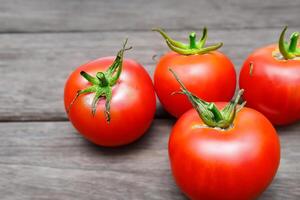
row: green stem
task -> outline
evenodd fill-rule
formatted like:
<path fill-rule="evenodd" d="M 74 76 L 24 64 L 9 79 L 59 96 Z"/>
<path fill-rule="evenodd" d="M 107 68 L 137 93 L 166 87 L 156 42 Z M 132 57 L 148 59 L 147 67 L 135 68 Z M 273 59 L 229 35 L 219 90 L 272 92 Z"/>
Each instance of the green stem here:
<path fill-rule="evenodd" d="M 174 46 L 180 48 L 186 48 L 189 46 L 187 45 L 182 43 L 174 40 L 166 34 L 166 33 L 163 29 L 159 28 L 155 28 L 151 30 L 154 31 L 155 31 L 161 34 L 163 38 Z"/>
<path fill-rule="evenodd" d="M 155 31 L 159 32 L 166 41 L 167 44 L 171 50 L 179 54 L 184 55 L 197 55 L 205 54 L 218 49 L 223 45 L 222 43 L 218 43 L 207 47 L 204 47 L 206 42 L 207 36 L 207 29 L 208 28 L 204 27 L 202 37 L 199 41 L 196 41 L 196 33 L 194 32 L 190 33 L 189 38 L 189 44 L 185 44 L 175 40 L 168 36 L 163 30 L 159 28 L 153 29 L 153 31 Z"/>
<path fill-rule="evenodd" d="M 169 70 L 177 81 L 181 87 L 181 92 L 177 92 L 174 94 L 182 94 L 186 95 L 193 106 L 199 115 L 199 116 L 206 125 L 210 127 L 217 127 L 222 129 L 226 129 L 232 126 L 234 120 L 237 112 L 237 111 L 241 109 L 237 109 L 238 103 L 243 93 L 243 90 L 240 90 L 237 96 L 233 102 L 229 102 L 224 108 L 224 109 L 220 111 L 216 106 L 214 103 L 210 103 L 203 100 L 199 98 L 187 90 L 187 89 L 179 78 L 174 71 L 170 68 L 169 69 Z"/>
<path fill-rule="evenodd" d="M 216 120 L 222 120 L 223 117 L 221 113 L 214 103 L 209 103 L 207 108 L 212 112 Z"/>
<path fill-rule="evenodd" d="M 100 82 L 99 85 L 103 87 L 105 87 L 109 85 L 109 81 L 108 80 L 103 72 L 98 72 L 96 75 L 96 76 Z"/>
<path fill-rule="evenodd" d="M 207 29 L 205 26 L 203 29 L 202 36 L 197 45 L 198 48 L 200 48 L 204 47 L 207 39 Z"/>
<path fill-rule="evenodd" d="M 115 59 L 109 68 L 104 72 L 97 72 L 96 76 L 94 77 L 83 71 L 80 72 L 83 78 L 84 78 L 93 85 L 85 89 L 78 91 L 75 97 L 72 101 L 67 110 L 68 114 L 69 112 L 71 107 L 79 96 L 84 94 L 91 93 L 95 93 L 95 95 L 93 99 L 91 107 L 92 109 L 92 115 L 94 116 L 96 112 L 97 106 L 97 104 L 101 98 L 105 98 L 105 110 L 104 112 L 107 123 L 109 123 L 111 118 L 110 113 L 110 104 L 112 97 L 112 87 L 116 84 L 118 79 L 119 79 L 122 69 L 123 58 L 124 54 L 125 51 L 131 49 L 131 46 L 130 48 L 126 48 L 127 40 L 128 39 L 126 39 L 121 50 L 118 53 Z"/>
<path fill-rule="evenodd" d="M 207 47 L 199 49 L 184 49 L 176 47 L 171 45 L 172 44 L 168 42 L 170 41 L 166 41 L 168 46 L 169 46 L 169 48 L 175 52 L 176 52 L 182 55 L 198 55 L 196 54 L 200 55 L 205 54 L 218 49 L 223 46 L 223 43 L 218 43 L 214 45 Z"/>
<path fill-rule="evenodd" d="M 285 40 L 285 34 L 287 30 L 287 26 L 286 25 L 281 33 L 278 44 L 280 53 L 281 53 L 284 58 L 284 59 L 288 60 L 290 59 L 294 59 L 295 57 L 299 57 L 299 54 L 300 48 L 297 47 L 298 43 L 299 34 L 298 32 L 294 32 L 291 36 L 290 39 L 290 43 L 288 44 Z"/>
<path fill-rule="evenodd" d="M 291 35 L 289 49 L 287 49 L 291 52 L 295 52 L 297 48 L 298 43 L 299 33 L 297 32 L 295 32 Z"/>
<path fill-rule="evenodd" d="M 241 98 L 244 92 L 244 89 L 240 89 L 233 103 L 234 103 L 235 106 L 238 105 L 239 101 Z"/>
<path fill-rule="evenodd" d="M 189 36 L 190 46 L 189 47 L 190 49 L 194 49 L 197 48 L 196 39 L 196 33 L 195 32 L 191 32 Z"/>
<path fill-rule="evenodd" d="M 83 71 L 81 71 L 80 74 L 82 76 L 88 81 L 93 84 L 99 84 L 99 80 L 96 78 Z"/>

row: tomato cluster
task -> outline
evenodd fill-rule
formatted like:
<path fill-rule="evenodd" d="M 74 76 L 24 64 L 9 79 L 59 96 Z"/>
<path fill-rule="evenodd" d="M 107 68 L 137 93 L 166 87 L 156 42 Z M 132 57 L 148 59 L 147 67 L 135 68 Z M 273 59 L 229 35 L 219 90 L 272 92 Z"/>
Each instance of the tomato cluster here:
<path fill-rule="evenodd" d="M 144 134 L 150 126 L 156 110 L 156 93 L 164 109 L 178 119 L 171 132 L 169 140 L 169 155 L 171 171 L 179 188 L 191 199 L 222 200 L 230 199 L 239 200 L 255 199 L 268 187 L 276 173 L 280 162 L 280 143 L 279 138 L 272 124 L 277 125 L 284 125 L 300 120 L 300 49 L 298 45 L 299 32 L 293 33 L 289 43 L 285 41 L 286 26 L 280 36 L 278 44 L 274 44 L 254 51 L 245 61 L 240 72 L 239 81 L 240 90 L 235 98 L 231 101 L 236 89 L 236 75 L 234 67 L 229 58 L 218 50 L 223 44 L 217 43 L 210 46 L 206 46 L 207 34 L 207 28 L 203 29 L 202 37 L 197 41 L 194 31 L 189 36 L 189 43 L 185 44 L 173 39 L 162 29 L 153 29 L 162 35 L 171 51 L 160 58 L 154 74 L 154 84 L 142 65 L 133 60 L 123 58 L 125 51 L 131 49 L 126 47 L 127 39 L 116 57 L 103 57 L 78 67 L 69 77 L 65 86 L 64 98 L 65 108 L 70 120 L 79 133 L 92 142 L 99 145 L 112 147 L 128 144 L 136 140 Z"/>

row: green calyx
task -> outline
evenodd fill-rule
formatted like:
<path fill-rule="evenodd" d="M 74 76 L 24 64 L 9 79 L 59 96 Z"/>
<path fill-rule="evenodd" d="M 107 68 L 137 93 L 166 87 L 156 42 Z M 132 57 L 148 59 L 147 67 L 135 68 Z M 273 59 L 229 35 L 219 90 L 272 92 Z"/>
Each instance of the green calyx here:
<path fill-rule="evenodd" d="M 174 92 L 186 95 L 191 103 L 198 113 L 203 122 L 208 126 L 214 128 L 227 129 L 231 127 L 235 118 L 237 111 L 238 113 L 241 108 L 243 108 L 246 103 L 247 102 L 243 102 L 237 109 L 238 103 L 244 91 L 243 89 L 240 90 L 234 101 L 230 102 L 221 110 L 218 109 L 214 103 L 207 102 L 199 98 L 187 90 L 187 89 L 172 69 L 168 69 L 173 75 L 181 87 L 179 92 Z"/>
<path fill-rule="evenodd" d="M 167 44 L 171 50 L 178 53 L 182 55 L 188 55 L 205 54 L 218 49 L 222 47 L 223 43 L 219 43 L 209 46 L 205 47 L 206 42 L 207 38 L 207 29 L 208 28 L 204 27 L 201 39 L 197 41 L 196 38 L 196 34 L 195 32 L 191 32 L 189 36 L 189 44 L 185 44 L 178 41 L 176 41 L 169 37 L 163 29 L 159 28 L 152 29 L 154 30 L 152 31 L 156 31 L 160 33 L 166 41 Z"/>
<path fill-rule="evenodd" d="M 280 36 L 279 41 L 279 50 L 282 55 L 286 60 L 293 59 L 297 57 L 300 57 L 300 49 L 298 46 L 299 32 L 295 32 L 291 34 L 290 38 L 290 42 L 289 43 L 285 41 L 285 34 L 287 30 L 287 26 L 285 26 Z"/>
<path fill-rule="evenodd" d="M 75 97 L 69 106 L 69 107 L 67 111 L 68 113 L 70 109 L 73 104 L 79 96 L 84 94 L 91 93 L 95 93 L 95 96 L 92 102 L 92 115 L 94 116 L 96 112 L 97 104 L 102 98 L 105 99 L 105 114 L 106 120 L 109 124 L 111 118 L 110 117 L 110 104 L 112 97 L 112 88 L 117 82 L 121 74 L 122 70 L 123 56 L 125 51 L 131 49 L 131 47 L 127 48 L 126 49 L 127 40 L 128 39 L 126 39 L 121 50 L 118 52 L 116 57 L 114 61 L 110 67 L 104 72 L 97 72 L 96 76 L 94 77 L 83 71 L 80 72 L 81 76 L 86 79 L 86 80 L 92 84 L 93 85 L 85 89 L 77 91 L 77 93 Z"/>

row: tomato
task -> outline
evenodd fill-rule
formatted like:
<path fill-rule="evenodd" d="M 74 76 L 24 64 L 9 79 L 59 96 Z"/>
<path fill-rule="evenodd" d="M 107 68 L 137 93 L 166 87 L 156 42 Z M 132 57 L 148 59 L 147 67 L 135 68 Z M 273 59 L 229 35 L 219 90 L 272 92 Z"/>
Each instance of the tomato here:
<path fill-rule="evenodd" d="M 270 45 L 256 50 L 247 58 L 243 65 L 240 73 L 239 84 L 245 91 L 244 99 L 246 100 L 248 106 L 257 110 L 262 113 L 275 125 L 287 125 L 300 119 L 300 62 L 299 58 L 300 54 L 300 48 L 296 48 L 297 40 L 299 35 L 296 33 L 293 34 L 289 47 L 283 40 L 286 27 L 280 36 L 279 49 L 277 44 Z M 295 46 L 294 51 L 288 50 L 293 46 Z"/>
<path fill-rule="evenodd" d="M 123 60 L 123 53 L 125 50 L 125 45 L 116 58 L 112 57 L 105 57 L 92 61 L 77 68 L 70 76 L 65 84 L 64 99 L 65 107 L 68 112 L 68 117 L 76 129 L 87 139 L 96 144 L 104 146 L 115 146 L 124 145 L 132 142 L 142 136 L 149 127 L 153 119 L 156 108 L 156 101 L 154 88 L 151 79 L 143 67 L 133 60 L 127 59 Z M 92 90 L 78 95 L 78 91 L 83 91 L 87 88 L 92 88 Z M 101 75 L 107 78 L 102 80 Z M 93 90 L 94 86 L 99 89 Z M 91 81 L 97 82 L 95 84 Z"/>
<path fill-rule="evenodd" d="M 188 111 L 183 115 L 179 119 L 173 127 L 169 140 L 169 156 L 172 173 L 177 184 L 182 191 L 191 199 L 220 200 L 247 200 L 256 198 L 268 187 L 276 173 L 280 162 L 280 143 L 275 129 L 265 116 L 258 112 L 250 108 L 240 108 L 238 112 L 236 107 L 239 97 L 236 99 L 235 103 L 230 103 L 225 106 L 225 102 L 213 104 L 205 102 L 185 91 L 195 108 Z M 224 107 L 231 108 L 229 112 L 224 112 Z M 220 118 L 217 123 L 214 121 L 220 114 Z M 225 127 L 222 122 L 224 120 L 228 123 Z M 217 108 L 211 109 L 214 105 Z"/>
<path fill-rule="evenodd" d="M 218 51 L 214 51 L 223 45 L 221 43 L 208 47 L 203 47 L 206 37 L 206 29 L 204 29 L 202 40 L 195 44 L 196 47 L 198 45 L 203 46 L 192 48 L 195 37 L 194 33 L 191 33 L 190 38 L 190 45 L 181 44 L 187 47 L 177 48 L 178 43 L 170 38 L 161 30 L 157 29 L 166 39 L 168 45 L 174 52 L 169 52 L 160 59 L 157 65 L 154 75 L 154 86 L 159 99 L 163 107 L 172 115 L 179 118 L 183 113 L 193 107 L 185 96 L 172 95 L 173 92 L 179 90 L 178 84 L 169 72 L 168 68 L 172 68 L 176 73 L 180 75 L 181 79 L 189 90 L 201 98 L 209 102 L 216 101 L 230 101 L 235 91 L 236 83 L 236 76 L 234 67 L 231 61 L 222 53 Z"/>
<path fill-rule="evenodd" d="M 269 121 L 260 113 L 250 108 L 243 108 L 237 115 L 233 127 L 227 130 L 221 130 L 205 127 L 203 122 L 199 117 L 195 109 L 191 109 L 180 118 L 173 128 L 169 142 L 169 153 L 171 169 L 176 182 L 183 192 L 191 199 L 219 200 L 241 200 L 254 199 L 260 195 L 267 187 L 271 182 L 279 166 L 280 154 L 280 149 L 279 140 L 274 129 Z M 223 104 L 217 104 L 221 109 Z"/>

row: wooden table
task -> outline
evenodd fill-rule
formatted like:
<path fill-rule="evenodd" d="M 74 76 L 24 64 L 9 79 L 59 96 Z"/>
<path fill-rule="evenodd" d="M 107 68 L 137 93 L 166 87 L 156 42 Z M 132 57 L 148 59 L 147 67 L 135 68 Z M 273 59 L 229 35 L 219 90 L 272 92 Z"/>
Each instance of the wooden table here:
<path fill-rule="evenodd" d="M 223 41 L 225 45 L 222 49 L 234 62 L 238 73 L 242 62 L 251 51 L 259 47 L 276 41 L 284 25 L 290 25 L 289 31 L 300 31 L 300 22 L 299 18 L 300 0 L 290 0 L 285 2 L 281 0 L 225 0 L 221 1 L 213 0 L 168 0 L 112 0 L 108 1 L 54 0 L 0 0 L 0 151 L 0 198 L 5 200 L 56 199 L 185 199 L 174 183 L 170 173 L 167 152 L 167 142 L 171 127 L 175 122 L 158 105 L 156 117 L 151 128 L 143 138 L 131 145 L 115 149 L 98 147 L 84 140 L 69 123 L 63 108 L 63 87 L 68 74 L 79 65 L 100 56 L 115 55 L 124 38 L 128 37 L 130 45 L 135 47 L 125 56 L 139 60 L 152 76 L 156 64 L 153 55 L 160 56 L 168 50 L 159 35 L 150 31 L 151 27 L 162 26 L 175 38 L 185 40 L 189 31 L 195 30 L 200 31 L 205 24 L 209 29 L 209 43 Z M 282 143 L 282 155 L 280 168 L 273 183 L 260 199 L 265 200 L 300 199 L 300 123 L 289 126 L 277 128 Z"/>

